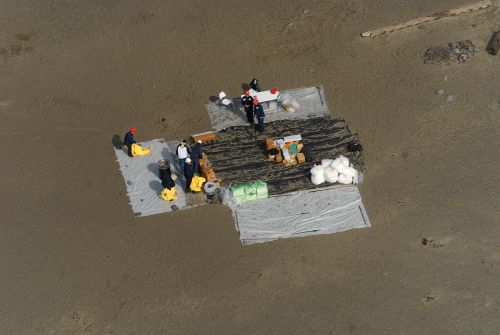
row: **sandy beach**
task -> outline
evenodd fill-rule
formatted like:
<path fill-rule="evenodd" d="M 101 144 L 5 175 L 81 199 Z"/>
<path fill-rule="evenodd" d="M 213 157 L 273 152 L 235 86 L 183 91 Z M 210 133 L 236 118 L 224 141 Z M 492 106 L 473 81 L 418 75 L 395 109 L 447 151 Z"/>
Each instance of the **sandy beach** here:
<path fill-rule="evenodd" d="M 1 0 L 0 9 L 0 119 L 4 142 L 0 179 L 0 334 L 487 334 L 500 333 L 500 180 L 497 174 L 500 162 L 500 58 L 483 51 L 493 31 L 500 30 L 500 6 L 441 20 L 374 38 L 361 38 L 359 33 L 470 3 L 466 0 L 259 1 L 252 3 L 241 1 L 75 1 Z M 220 204 L 142 218 L 134 218 L 112 146 L 113 135 L 123 136 L 129 127 L 136 126 L 138 140 L 187 138 L 190 134 L 211 129 L 204 102 L 222 90 L 235 98 L 253 77 L 259 78 L 262 86 L 286 89 L 323 85 L 331 114 L 345 119 L 363 143 L 367 174 L 360 190 L 373 227 L 331 235 L 289 239 L 242 247 L 229 209 Z M 471 39 L 480 51 L 465 63 L 423 64 L 426 48 L 464 39 Z"/>

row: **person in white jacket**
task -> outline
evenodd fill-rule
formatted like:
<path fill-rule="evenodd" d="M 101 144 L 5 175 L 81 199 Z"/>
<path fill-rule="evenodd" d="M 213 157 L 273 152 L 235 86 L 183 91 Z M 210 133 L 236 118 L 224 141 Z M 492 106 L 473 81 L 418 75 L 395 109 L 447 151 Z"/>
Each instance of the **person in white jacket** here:
<path fill-rule="evenodd" d="M 179 165 L 181 173 L 182 174 L 184 174 L 184 170 L 186 158 L 190 156 L 191 151 L 188 145 L 186 140 L 182 140 L 180 144 L 177 146 L 176 150 L 176 154 L 179 160 Z"/>

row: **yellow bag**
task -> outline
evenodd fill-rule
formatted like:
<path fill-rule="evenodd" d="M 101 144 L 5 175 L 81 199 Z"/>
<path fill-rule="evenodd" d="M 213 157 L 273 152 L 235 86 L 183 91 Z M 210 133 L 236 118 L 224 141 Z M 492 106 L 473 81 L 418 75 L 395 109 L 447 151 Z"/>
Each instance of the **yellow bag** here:
<path fill-rule="evenodd" d="M 161 196 L 163 200 L 168 201 L 172 201 L 176 199 L 175 194 L 176 194 L 176 190 L 175 187 L 172 187 L 170 190 L 166 188 L 161 192 Z"/>
<path fill-rule="evenodd" d="M 190 189 L 195 192 L 200 192 L 203 184 L 204 183 L 206 182 L 206 179 L 202 177 L 194 175 L 190 185 Z"/>
<path fill-rule="evenodd" d="M 133 145 L 132 143 L 132 155 L 135 156 L 141 156 L 148 155 L 150 152 L 150 148 L 144 148 L 140 145 L 134 143 Z"/>

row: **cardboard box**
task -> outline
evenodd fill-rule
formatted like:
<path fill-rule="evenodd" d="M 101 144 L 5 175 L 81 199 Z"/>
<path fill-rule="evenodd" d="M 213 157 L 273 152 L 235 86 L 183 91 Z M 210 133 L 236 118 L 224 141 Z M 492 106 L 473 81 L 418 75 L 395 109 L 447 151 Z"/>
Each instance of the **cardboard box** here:
<path fill-rule="evenodd" d="M 214 179 L 216 179 L 214 170 L 211 168 L 207 169 L 203 172 L 204 177 L 208 180 L 210 181 Z"/>
<path fill-rule="evenodd" d="M 273 161 L 276 160 L 276 156 L 278 155 L 274 155 L 268 154 L 268 159 L 269 161 Z M 268 150 L 276 149 L 280 154 L 280 150 L 279 147 L 278 147 L 274 145 L 268 148 L 267 149 L 268 153 L 270 151 Z"/>
<path fill-rule="evenodd" d="M 297 161 L 295 159 L 291 160 L 293 159 L 287 159 L 283 160 L 283 165 L 287 167 L 289 167 L 297 165 Z"/>
<path fill-rule="evenodd" d="M 302 152 L 302 149 L 304 145 L 302 143 L 298 143 L 297 146 L 298 151 L 299 153 Z"/>
<path fill-rule="evenodd" d="M 305 161 L 305 157 L 303 153 L 299 153 L 298 155 L 297 153 L 297 159 L 298 163 L 304 163 Z"/>
<path fill-rule="evenodd" d="M 275 145 L 273 139 L 267 139 L 266 142 L 266 149 L 268 150 L 274 147 L 275 147 Z"/>
<path fill-rule="evenodd" d="M 281 151 L 276 155 L 276 160 L 278 163 L 283 161 L 283 159 Z"/>
<path fill-rule="evenodd" d="M 205 132 L 203 133 L 195 134 L 191 136 L 193 140 L 195 143 L 199 140 L 201 140 L 203 144 L 204 143 L 215 142 L 216 138 L 216 132 Z"/>

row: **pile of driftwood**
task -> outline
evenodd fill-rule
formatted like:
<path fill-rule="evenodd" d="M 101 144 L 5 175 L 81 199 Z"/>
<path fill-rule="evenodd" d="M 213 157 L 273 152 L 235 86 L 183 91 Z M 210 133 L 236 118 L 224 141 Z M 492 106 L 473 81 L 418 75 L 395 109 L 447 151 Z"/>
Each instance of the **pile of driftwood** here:
<path fill-rule="evenodd" d="M 490 8 L 494 6 L 493 0 L 483 0 L 478 2 L 468 5 L 463 6 L 446 11 L 434 14 L 430 16 L 422 17 L 410 20 L 399 24 L 388 26 L 370 31 L 364 32 L 360 35 L 363 37 L 373 37 L 384 34 L 390 32 L 396 31 L 415 26 L 432 21 L 438 20 L 443 18 L 456 16 L 465 13 L 475 11 L 481 9 Z"/>
<path fill-rule="evenodd" d="M 427 49 L 424 56 L 424 63 L 455 62 L 464 62 L 473 57 L 478 50 L 475 46 L 472 41 L 468 40 L 461 40 L 463 41 L 450 42 L 443 46 L 433 47 Z"/>

